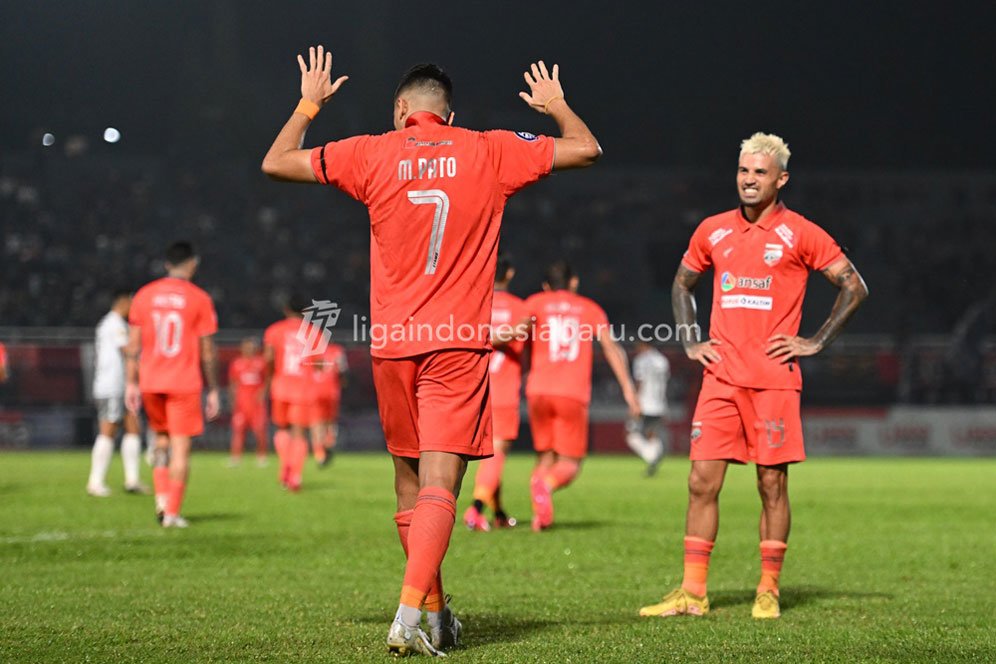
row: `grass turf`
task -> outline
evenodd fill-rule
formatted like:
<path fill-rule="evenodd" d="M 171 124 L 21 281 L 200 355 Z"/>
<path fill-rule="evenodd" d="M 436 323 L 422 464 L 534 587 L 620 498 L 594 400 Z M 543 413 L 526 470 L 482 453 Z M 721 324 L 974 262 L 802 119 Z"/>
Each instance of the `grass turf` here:
<path fill-rule="evenodd" d="M 996 460 L 817 459 L 792 469 L 790 481 L 795 523 L 783 577 L 783 618 L 758 624 L 749 615 L 759 565 L 756 527 L 758 503 L 749 468 L 731 468 L 721 502 L 722 523 L 709 581 L 713 612 L 705 618 L 640 619 L 635 612 L 680 582 L 686 461 L 665 462 L 657 478 L 643 479 L 637 459 L 603 457 L 590 459 L 576 485 L 556 495 L 557 526 L 539 535 L 525 528 L 485 534 L 468 532 L 458 524 L 444 567 L 446 587 L 465 626 L 465 647 L 450 654 L 453 660 L 467 662 L 992 661 L 996 659 L 994 521 Z M 231 662 L 377 661 L 388 658 L 383 642 L 397 599 L 404 564 L 393 523 L 391 465 L 386 455 L 342 455 L 324 472 L 308 468 L 303 493 L 294 496 L 277 489 L 274 468 L 225 468 L 222 455 L 196 454 L 185 510 L 191 529 L 163 531 L 154 524 L 151 498 L 116 494 L 102 501 L 83 493 L 89 458 L 85 453 L 17 454 L 0 456 L 0 661 Z M 529 457 L 510 458 L 505 491 L 511 512 L 527 522 Z M 472 479 L 467 479 L 458 517 L 466 506 Z M 120 470 L 117 460 L 110 480 L 119 486 Z"/>

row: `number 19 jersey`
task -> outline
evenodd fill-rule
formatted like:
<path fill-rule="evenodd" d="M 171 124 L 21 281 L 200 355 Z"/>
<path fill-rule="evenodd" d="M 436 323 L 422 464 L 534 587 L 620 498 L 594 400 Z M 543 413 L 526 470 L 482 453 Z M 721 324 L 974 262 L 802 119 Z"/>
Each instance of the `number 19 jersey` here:
<path fill-rule="evenodd" d="M 382 358 L 409 357 L 441 349 L 488 349 L 493 285 L 501 220 L 506 200 L 514 193 L 551 172 L 554 156 L 554 139 L 521 132 L 499 131 L 479 132 L 447 125 L 438 115 L 421 111 L 410 116 L 404 129 L 379 135 L 355 136 L 313 149 L 310 162 L 318 182 L 334 185 L 368 207 L 371 227 L 371 355 Z"/>
<path fill-rule="evenodd" d="M 203 290 L 185 279 L 166 277 L 149 283 L 140 289 L 134 297 L 129 314 L 129 323 L 141 328 L 141 353 L 139 367 L 139 386 L 142 393 L 177 394 L 199 393 L 202 389 L 200 338 L 217 332 L 217 318 L 211 297 Z"/>

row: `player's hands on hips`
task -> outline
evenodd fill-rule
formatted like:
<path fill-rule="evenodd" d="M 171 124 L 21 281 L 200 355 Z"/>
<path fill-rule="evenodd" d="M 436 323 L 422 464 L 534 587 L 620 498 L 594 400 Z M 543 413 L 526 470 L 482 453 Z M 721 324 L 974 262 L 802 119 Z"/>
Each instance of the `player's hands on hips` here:
<path fill-rule="evenodd" d="M 220 412 L 220 399 L 218 389 L 213 389 L 208 392 L 205 407 L 205 416 L 209 421 L 217 418 Z"/>
<path fill-rule="evenodd" d="M 822 345 L 810 339 L 782 334 L 774 335 L 768 340 L 769 344 L 766 353 L 770 359 L 781 359 L 782 363 L 786 363 L 797 357 L 803 357 L 818 354 L 822 349 Z"/>
<path fill-rule="evenodd" d="M 348 78 L 348 76 L 341 76 L 333 83 L 330 76 L 332 65 L 332 54 L 320 46 L 309 48 L 309 61 L 307 65 L 302 54 L 297 57 L 301 73 L 301 93 L 302 97 L 311 101 L 321 107 L 331 99 Z"/>
<path fill-rule="evenodd" d="M 530 71 L 524 72 L 524 78 L 530 89 L 529 93 L 520 92 L 519 96 L 531 107 L 541 113 L 549 114 L 549 105 L 556 99 L 564 99 L 564 92 L 559 79 L 559 66 L 555 63 L 549 73 L 544 62 L 541 60 L 537 63 L 531 64 Z"/>
<path fill-rule="evenodd" d="M 127 410 L 135 414 L 139 412 L 141 405 L 141 394 L 138 384 L 132 383 L 127 383 L 125 391 L 125 403 Z"/>
<path fill-rule="evenodd" d="M 721 361 L 721 356 L 715 346 L 721 345 L 720 341 L 714 339 L 710 339 L 702 342 L 689 345 L 684 349 L 688 358 L 699 362 L 706 367 L 713 363 Z"/>

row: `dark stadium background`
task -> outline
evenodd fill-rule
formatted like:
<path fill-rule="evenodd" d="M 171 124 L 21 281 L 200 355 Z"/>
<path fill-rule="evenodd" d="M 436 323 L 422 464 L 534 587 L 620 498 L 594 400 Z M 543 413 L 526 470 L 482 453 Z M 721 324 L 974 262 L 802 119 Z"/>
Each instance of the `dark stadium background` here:
<path fill-rule="evenodd" d="M 334 191 L 271 184 L 257 170 L 262 155 L 299 96 L 295 54 L 320 41 L 334 51 L 337 70 L 353 77 L 309 131 L 308 143 L 390 128 L 390 95 L 401 72 L 416 61 L 438 61 L 455 78 L 457 122 L 474 128 L 555 129 L 517 99 L 523 68 L 537 57 L 560 63 L 567 95 L 601 140 L 606 157 L 590 172 L 553 177 L 511 201 L 503 243 L 521 266 L 512 290 L 524 296 L 537 288 L 543 263 L 567 256 L 582 274 L 582 291 L 603 303 L 612 321 L 629 324 L 670 322 L 669 284 L 689 235 L 701 217 L 734 206 L 733 174 L 739 140 L 759 129 L 781 134 L 794 151 L 786 203 L 823 225 L 845 246 L 870 285 L 871 298 L 835 348 L 806 364 L 808 406 L 889 408 L 894 404 L 989 404 L 996 393 L 996 355 L 991 343 L 996 243 L 996 129 L 992 120 L 995 10 L 987 3 L 565 3 L 239 2 L 163 3 L 102 1 L 0 4 L 0 206 L 4 240 L 0 270 L 0 338 L 11 346 L 15 378 L 0 390 L 8 421 L 62 412 L 68 423 L 44 440 L 85 443 L 91 434 L 85 356 L 79 352 L 117 285 L 138 285 L 156 276 L 162 247 L 180 235 L 195 240 L 205 257 L 197 281 L 215 296 L 227 341 L 272 322 L 281 298 L 291 289 L 340 302 L 347 317 L 367 313 L 368 232 L 363 208 Z M 816 276 L 807 305 L 803 333 L 815 331 L 832 303 L 834 291 Z M 665 347 L 675 366 L 674 400 L 683 406 L 698 374 L 672 345 Z M 346 402 L 368 430 L 377 428 L 363 377 Z M 620 403 L 609 384 L 596 383 L 596 399 L 610 411 Z M 100 138 L 105 126 L 120 129 L 122 140 L 110 146 Z M 703 289 L 699 320 L 706 321 L 709 289 Z M 992 431 L 978 449 L 996 450 Z M 45 132 L 55 135 L 55 145 L 42 147 Z M 364 350 L 351 351 L 362 370 Z"/>

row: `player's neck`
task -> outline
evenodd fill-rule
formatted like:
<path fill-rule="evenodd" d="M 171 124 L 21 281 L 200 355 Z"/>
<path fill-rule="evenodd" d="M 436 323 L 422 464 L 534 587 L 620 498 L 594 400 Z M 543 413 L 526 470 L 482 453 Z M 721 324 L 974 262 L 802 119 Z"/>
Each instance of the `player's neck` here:
<path fill-rule="evenodd" d="M 496 283 L 494 287 L 495 292 L 496 291 L 501 291 L 503 292 L 508 290 L 508 284 L 500 283 Z"/>
<path fill-rule="evenodd" d="M 744 218 L 749 222 L 754 224 L 762 220 L 774 212 L 779 202 L 777 197 L 776 197 L 763 206 L 749 206 L 741 204 L 741 212 Z"/>
<path fill-rule="evenodd" d="M 192 276 L 187 271 L 183 270 L 171 270 L 167 272 L 167 277 L 185 280 L 190 281 Z"/>

